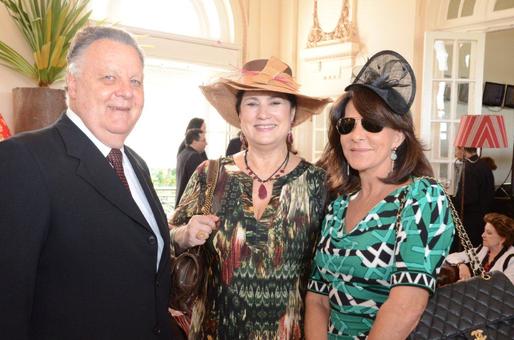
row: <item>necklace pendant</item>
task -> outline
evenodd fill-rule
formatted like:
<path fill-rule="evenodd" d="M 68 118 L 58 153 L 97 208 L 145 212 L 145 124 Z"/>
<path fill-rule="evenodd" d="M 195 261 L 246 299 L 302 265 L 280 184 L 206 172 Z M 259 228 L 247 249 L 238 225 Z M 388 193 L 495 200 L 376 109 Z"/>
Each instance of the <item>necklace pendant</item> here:
<path fill-rule="evenodd" d="M 266 188 L 263 183 L 261 183 L 258 190 L 258 197 L 263 200 L 264 199 L 266 198 L 268 193 L 267 192 Z"/>

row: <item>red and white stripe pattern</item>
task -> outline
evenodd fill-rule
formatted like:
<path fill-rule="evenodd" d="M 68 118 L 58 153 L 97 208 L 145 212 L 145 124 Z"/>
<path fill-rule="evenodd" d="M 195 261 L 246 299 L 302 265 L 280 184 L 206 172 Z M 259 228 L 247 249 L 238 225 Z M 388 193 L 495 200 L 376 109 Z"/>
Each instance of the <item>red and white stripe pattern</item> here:
<path fill-rule="evenodd" d="M 508 143 L 504 117 L 500 115 L 465 115 L 461 117 L 459 129 L 454 145 L 460 147 L 494 148 L 503 148 L 508 147 Z"/>

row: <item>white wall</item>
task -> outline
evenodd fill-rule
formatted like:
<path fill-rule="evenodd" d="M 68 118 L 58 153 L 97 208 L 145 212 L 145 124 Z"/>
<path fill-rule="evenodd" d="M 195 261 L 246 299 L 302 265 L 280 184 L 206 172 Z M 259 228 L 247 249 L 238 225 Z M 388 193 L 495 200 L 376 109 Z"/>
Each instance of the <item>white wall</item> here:
<path fill-rule="evenodd" d="M 485 59 L 484 68 L 484 81 L 514 85 L 514 29 L 486 33 Z M 509 147 L 501 149 L 484 149 L 482 154 L 493 158 L 499 168 L 494 172 L 496 186 L 502 184 L 510 170 L 512 159 L 512 153 L 514 141 L 514 109 L 506 108 L 493 108 L 483 107 L 482 113 L 500 114 L 503 115 L 507 129 Z M 510 175 L 507 181 L 510 181 Z"/>

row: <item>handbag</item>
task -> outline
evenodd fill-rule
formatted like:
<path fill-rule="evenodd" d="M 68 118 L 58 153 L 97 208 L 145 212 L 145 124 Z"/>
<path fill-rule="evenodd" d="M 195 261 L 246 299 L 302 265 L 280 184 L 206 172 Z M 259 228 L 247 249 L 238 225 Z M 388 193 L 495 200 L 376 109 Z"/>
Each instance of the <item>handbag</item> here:
<path fill-rule="evenodd" d="M 204 289 L 206 278 L 206 256 L 204 246 L 196 246 L 188 249 L 177 256 L 171 256 L 171 293 L 169 306 L 173 309 L 180 311 L 190 316 L 195 302 L 201 295 Z M 211 213 L 212 201 L 217 181 L 219 170 L 219 160 L 209 160 L 205 190 L 200 191 L 205 193 L 199 204 L 199 214 L 207 215 Z"/>
<path fill-rule="evenodd" d="M 470 260 L 471 267 L 475 276 L 469 280 L 461 281 L 438 288 L 428 302 L 427 306 L 418 324 L 408 338 L 413 340 L 424 339 L 451 339 L 510 340 L 514 339 L 514 287 L 508 278 L 501 272 L 485 273 L 453 204 L 446 192 L 445 193 L 450 206 L 452 217 L 454 221 L 459 239 Z M 401 223 L 400 218 L 401 210 L 405 203 L 405 196 L 401 201 L 395 228 L 398 232 Z"/>

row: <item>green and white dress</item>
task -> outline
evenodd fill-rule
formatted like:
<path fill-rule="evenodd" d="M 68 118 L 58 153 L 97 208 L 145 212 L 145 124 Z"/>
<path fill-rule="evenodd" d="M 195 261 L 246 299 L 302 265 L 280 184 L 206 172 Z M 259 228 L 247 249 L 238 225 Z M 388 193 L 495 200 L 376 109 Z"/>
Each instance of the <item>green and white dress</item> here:
<path fill-rule="evenodd" d="M 212 252 L 214 260 L 209 272 L 209 291 L 203 323 L 193 325 L 191 339 L 303 339 L 304 296 L 312 267 L 311 263 L 324 214 L 325 196 L 325 173 L 322 169 L 302 160 L 295 169 L 274 181 L 270 201 L 259 221 L 255 219 L 252 201 L 253 179 L 235 165 L 232 157 L 222 158 L 218 182 L 213 201 L 213 207 L 220 219 L 217 230 L 207 243 L 208 249 Z M 206 178 L 208 162 L 199 166 L 189 183 L 171 221 L 173 225 L 184 225 L 198 209 L 199 196 Z"/>
<path fill-rule="evenodd" d="M 345 218 L 347 207 L 352 195 L 339 197 L 331 203 L 322 226 L 321 236 L 314 259 L 313 271 L 308 289 L 316 293 L 327 295 L 330 302 L 329 339 L 365 339 L 371 328 L 379 309 L 387 298 L 392 287 L 402 285 L 421 287 L 433 293 L 436 286 L 436 271 L 448 253 L 454 234 L 454 224 L 448 204 L 448 200 L 441 187 L 432 179 L 417 179 L 405 187 L 396 189 L 370 210 L 367 216 L 362 220 L 349 232 L 345 232 Z M 401 229 L 397 232 L 395 228 L 399 206 L 399 194 L 407 188 L 405 208 L 401 211 Z"/>

